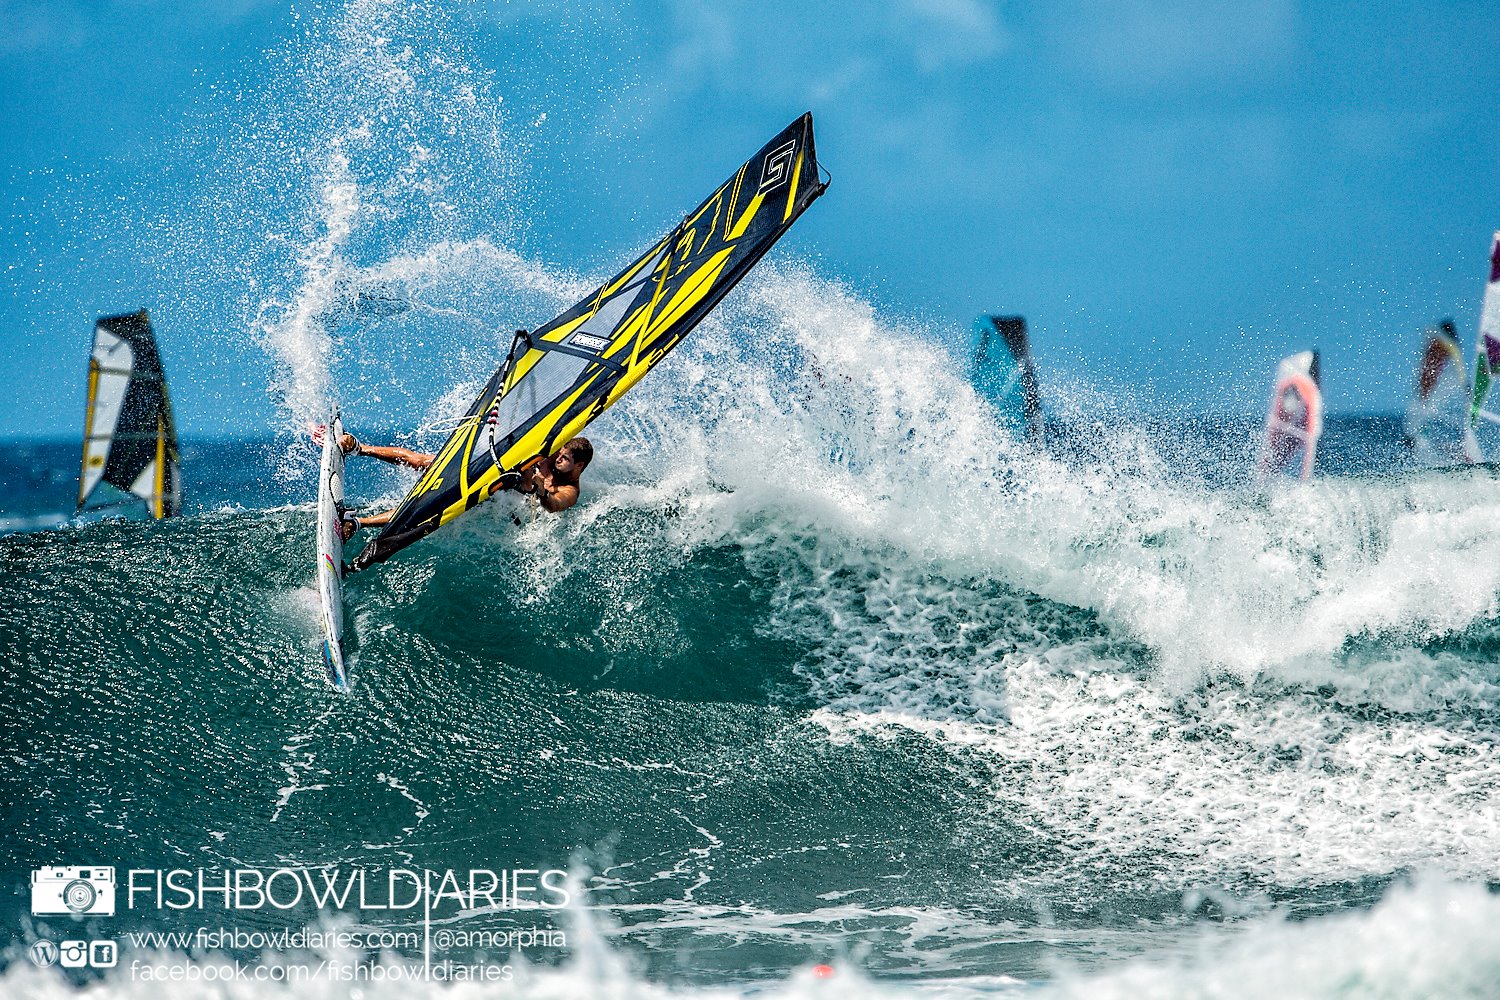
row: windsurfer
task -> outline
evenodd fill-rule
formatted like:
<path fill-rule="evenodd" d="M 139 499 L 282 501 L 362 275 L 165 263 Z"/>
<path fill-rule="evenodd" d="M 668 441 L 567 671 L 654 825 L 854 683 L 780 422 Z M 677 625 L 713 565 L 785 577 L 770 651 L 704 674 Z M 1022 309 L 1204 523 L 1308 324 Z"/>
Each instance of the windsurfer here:
<path fill-rule="evenodd" d="M 535 497 L 545 510 L 556 513 L 574 506 L 579 499 L 579 478 L 593 457 L 592 445 L 585 437 L 570 439 L 554 456 L 542 456 L 523 473 L 511 472 L 503 476 L 497 488 L 510 489 Z M 345 455 L 369 456 L 394 465 L 402 465 L 418 471 L 427 470 L 436 456 L 399 447 L 364 444 L 346 432 L 339 444 Z M 389 521 L 397 509 L 392 509 L 366 517 L 345 516 L 342 525 L 343 538 L 347 541 L 359 528 L 383 526 Z M 311 431 L 314 443 L 322 445 L 325 427 L 319 424 Z"/>

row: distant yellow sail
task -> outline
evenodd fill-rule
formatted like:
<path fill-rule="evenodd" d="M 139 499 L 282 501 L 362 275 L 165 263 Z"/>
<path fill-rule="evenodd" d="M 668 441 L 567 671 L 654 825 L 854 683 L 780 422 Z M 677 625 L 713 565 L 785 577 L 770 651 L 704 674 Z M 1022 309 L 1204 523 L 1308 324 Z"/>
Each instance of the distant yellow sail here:
<path fill-rule="evenodd" d="M 78 503 L 78 510 L 140 502 L 152 517 L 161 519 L 181 512 L 181 468 L 170 398 L 147 312 L 142 310 L 136 313 L 105 317 L 97 321 L 90 361 Z"/>

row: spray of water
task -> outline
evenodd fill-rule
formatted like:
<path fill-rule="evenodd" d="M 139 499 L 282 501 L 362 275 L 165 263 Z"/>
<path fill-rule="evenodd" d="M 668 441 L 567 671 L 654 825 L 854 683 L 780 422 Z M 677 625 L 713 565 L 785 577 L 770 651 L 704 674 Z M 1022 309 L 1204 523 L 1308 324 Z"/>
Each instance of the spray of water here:
<path fill-rule="evenodd" d="M 787 262 L 762 267 L 653 375 L 589 431 L 601 456 L 588 505 L 568 518 L 526 527 L 521 561 L 539 593 L 570 572 L 599 569 L 578 554 L 618 516 L 672 510 L 661 529 L 663 555 L 728 544 L 743 552 L 749 569 L 776 581 L 769 629 L 815 648 L 800 670 L 830 734 L 902 725 L 993 760 L 997 803 L 1013 802 L 1099 857 L 1192 856 L 1201 870 L 1284 880 L 1355 875 L 1437 860 L 1465 873 L 1500 871 L 1494 816 L 1470 817 L 1470 803 L 1500 787 L 1484 734 L 1467 731 L 1459 710 L 1493 709 L 1498 688 L 1483 663 L 1436 648 L 1447 636 L 1491 630 L 1500 586 L 1500 523 L 1494 504 L 1464 476 L 1324 480 L 1305 486 L 1258 485 L 1211 470 L 1190 448 L 1165 447 L 1114 398 L 1090 386 L 1049 386 L 1049 404 L 1071 427 L 1065 444 L 1041 451 L 1019 442 L 939 344 L 942 333 L 888 317 L 854 290 Z M 283 238 L 286 269 L 257 305 L 256 326 L 280 370 L 273 387 L 292 425 L 319 415 L 338 384 L 358 389 L 358 405 L 436 427 L 464 407 L 493 366 L 510 316 L 549 317 L 591 284 L 527 261 L 494 228 L 486 237 L 462 232 L 477 217 L 458 195 L 451 150 L 422 137 L 447 130 L 460 147 L 499 154 L 502 125 L 489 79 L 431 40 L 421 7 L 352 2 L 298 64 L 319 125 L 307 150 L 304 228 Z M 1364 719 L 1305 691 L 1330 686 L 1343 701 L 1430 716 Z M 508 522 L 472 515 L 485 531 L 509 531 Z"/>

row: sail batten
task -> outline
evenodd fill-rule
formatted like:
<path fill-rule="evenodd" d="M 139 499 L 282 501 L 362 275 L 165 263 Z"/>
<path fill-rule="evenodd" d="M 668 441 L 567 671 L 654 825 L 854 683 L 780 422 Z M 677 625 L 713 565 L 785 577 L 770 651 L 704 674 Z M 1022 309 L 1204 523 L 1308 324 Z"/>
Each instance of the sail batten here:
<path fill-rule="evenodd" d="M 90 360 L 78 510 L 115 508 L 131 502 L 142 502 L 150 516 L 159 519 L 177 514 L 180 508 L 181 476 L 177 442 L 169 394 L 146 310 L 135 313 L 105 317 L 97 322 Z M 126 500 L 98 492 L 104 485 L 131 497 Z"/>
<path fill-rule="evenodd" d="M 368 544 L 353 565 L 358 569 L 377 563 L 477 505 L 498 489 L 501 476 L 556 451 L 623 396 L 718 304 L 826 188 L 818 178 L 811 114 L 806 114 L 773 138 L 665 236 L 575 306 L 529 334 L 519 332 L 503 365 L 492 375 L 430 467 L 408 493 L 380 535 Z"/>

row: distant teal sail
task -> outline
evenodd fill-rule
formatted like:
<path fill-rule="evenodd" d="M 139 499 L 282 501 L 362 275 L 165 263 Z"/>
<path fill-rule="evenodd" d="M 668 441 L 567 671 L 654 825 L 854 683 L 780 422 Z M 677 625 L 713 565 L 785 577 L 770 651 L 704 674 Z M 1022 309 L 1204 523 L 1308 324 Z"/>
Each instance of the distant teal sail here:
<path fill-rule="evenodd" d="M 977 391 L 991 402 L 1035 443 L 1041 443 L 1043 436 L 1043 421 L 1036 372 L 1030 349 L 1026 323 L 1024 317 L 984 315 L 978 318 L 973 324 L 971 349 L 972 381 Z"/>

